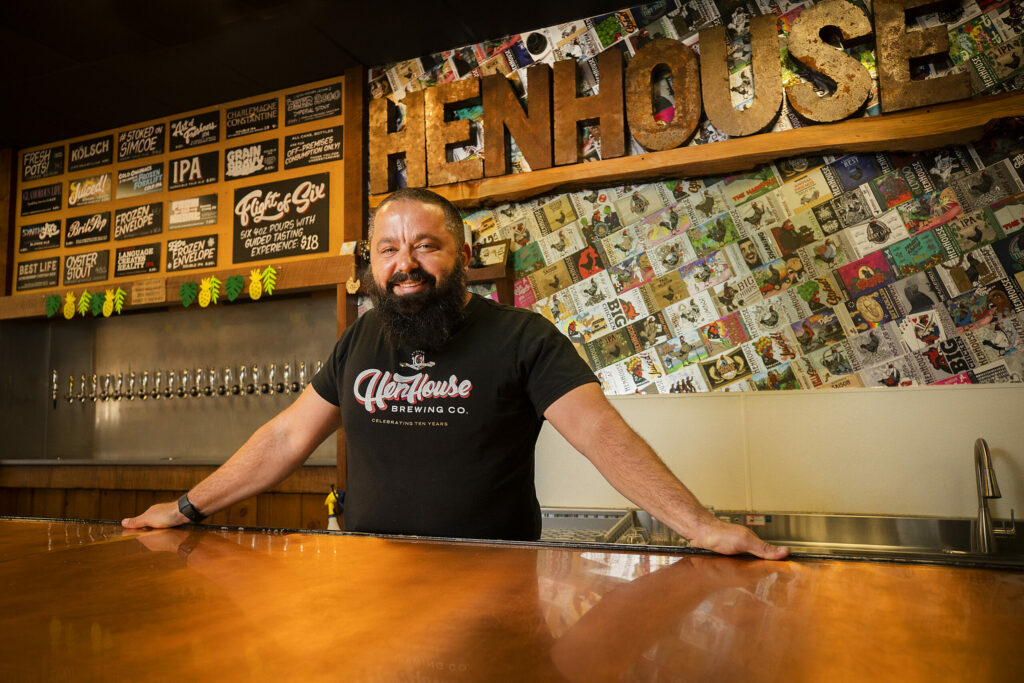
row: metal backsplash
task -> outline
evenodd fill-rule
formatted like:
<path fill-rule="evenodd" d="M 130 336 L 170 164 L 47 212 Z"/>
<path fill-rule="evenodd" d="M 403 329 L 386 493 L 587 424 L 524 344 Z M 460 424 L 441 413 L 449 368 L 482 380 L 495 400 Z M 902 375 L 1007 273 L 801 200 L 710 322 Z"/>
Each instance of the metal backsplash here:
<path fill-rule="evenodd" d="M 152 462 L 219 463 L 227 459 L 255 430 L 297 398 L 294 393 L 137 400 L 68 400 L 68 376 L 75 376 L 74 394 L 79 391 L 79 376 L 128 374 L 135 371 L 138 384 L 143 372 L 149 371 L 151 389 L 156 371 L 177 373 L 180 385 L 182 370 L 233 368 L 236 382 L 239 365 L 260 365 L 265 382 L 270 362 L 277 364 L 279 381 L 285 363 L 289 363 L 295 380 L 299 363 L 305 361 L 309 378 L 317 361 L 325 360 L 336 340 L 336 306 L 334 296 L 305 296 L 221 306 L 211 309 L 171 309 L 96 320 L 4 322 L 0 327 L 0 426 L 6 434 L 0 452 L 1 459 L 81 459 Z M 310 456 L 309 464 L 334 464 L 336 443 L 331 437 Z M 57 407 L 53 406 L 50 388 L 51 369 L 59 371 Z"/>

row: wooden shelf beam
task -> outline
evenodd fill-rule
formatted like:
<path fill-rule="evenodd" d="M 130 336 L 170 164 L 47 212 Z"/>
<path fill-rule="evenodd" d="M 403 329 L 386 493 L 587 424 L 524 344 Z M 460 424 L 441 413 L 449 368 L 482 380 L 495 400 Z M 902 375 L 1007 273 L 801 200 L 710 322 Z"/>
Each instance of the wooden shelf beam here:
<path fill-rule="evenodd" d="M 45 300 L 48 295 L 56 294 L 62 297 L 69 291 L 74 293 L 77 298 L 84 291 L 94 292 L 120 287 L 129 294 L 124 306 L 125 311 L 180 304 L 179 288 L 186 281 L 199 282 L 203 277 L 215 276 L 223 282 L 230 276 L 241 275 L 246 278 L 246 286 L 251 266 L 239 265 L 231 268 L 212 271 L 193 271 L 189 273 L 167 276 L 140 278 L 113 283 L 100 283 L 95 286 L 80 286 L 0 297 L 0 320 L 45 316 Z M 318 289 L 332 289 L 356 274 L 355 256 L 328 256 L 300 261 L 290 261 L 279 265 L 273 264 L 277 271 L 275 294 L 295 293 Z M 165 284 L 166 301 L 160 303 L 137 305 L 132 304 L 130 294 L 132 286 L 147 280 L 162 280 Z M 248 286 L 234 303 L 248 299 Z M 228 303 L 222 294 L 220 305 Z"/>
<path fill-rule="evenodd" d="M 532 198 L 539 195 L 663 178 L 711 176 L 740 172 L 777 159 L 795 156 L 883 151 L 918 151 L 971 142 L 979 139 L 987 127 L 1001 119 L 1024 116 L 1024 92 L 1015 92 L 879 116 L 854 119 L 738 138 L 702 145 L 477 180 L 430 188 L 462 208 L 493 205 Z M 375 208 L 388 194 L 376 194 L 369 197 L 370 208 Z"/>

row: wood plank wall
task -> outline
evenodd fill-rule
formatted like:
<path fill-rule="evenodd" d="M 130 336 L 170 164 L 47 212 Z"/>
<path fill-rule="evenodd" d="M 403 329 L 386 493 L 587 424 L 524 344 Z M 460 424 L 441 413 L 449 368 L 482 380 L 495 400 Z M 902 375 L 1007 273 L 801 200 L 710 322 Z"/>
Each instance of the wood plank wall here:
<path fill-rule="evenodd" d="M 0 516 L 19 516 L 117 521 L 140 513 L 153 504 L 176 499 L 194 483 L 213 470 L 213 466 L 131 466 L 109 465 L 29 466 L 0 466 Z M 240 502 L 211 516 L 205 523 L 211 525 L 305 529 L 326 529 L 327 513 L 324 501 L 335 478 L 335 468 L 328 466 L 310 466 L 302 468 L 270 491 Z"/>

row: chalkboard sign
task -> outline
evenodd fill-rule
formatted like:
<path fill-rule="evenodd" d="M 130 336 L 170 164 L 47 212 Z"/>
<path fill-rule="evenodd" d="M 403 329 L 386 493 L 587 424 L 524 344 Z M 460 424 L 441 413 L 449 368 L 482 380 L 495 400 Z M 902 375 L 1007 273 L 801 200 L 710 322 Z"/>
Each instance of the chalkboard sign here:
<path fill-rule="evenodd" d="M 334 116 L 341 115 L 342 85 L 340 82 L 286 96 L 285 100 L 286 118 L 286 125 L 288 126 Z"/>
<path fill-rule="evenodd" d="M 284 169 L 297 168 L 330 161 L 336 161 L 342 159 L 342 126 L 329 128 L 286 136 L 285 144 Z"/>
<path fill-rule="evenodd" d="M 168 230 L 174 230 L 216 224 L 218 212 L 218 194 L 209 194 L 196 197 L 171 201 L 169 205 L 168 220 Z"/>
<path fill-rule="evenodd" d="M 68 208 L 72 208 L 110 201 L 112 189 L 111 184 L 111 173 L 106 173 L 95 176 L 73 180 L 69 181 Z"/>
<path fill-rule="evenodd" d="M 159 123 L 120 132 L 118 136 L 118 161 L 130 161 L 164 153 L 164 123 Z"/>
<path fill-rule="evenodd" d="M 62 174 L 64 170 L 64 145 L 24 153 L 22 160 L 22 182 L 37 180 Z"/>
<path fill-rule="evenodd" d="M 229 149 L 225 153 L 225 180 L 244 178 L 278 171 L 278 139 L 273 139 Z"/>
<path fill-rule="evenodd" d="M 116 251 L 115 277 L 154 273 L 159 271 L 160 251 L 160 243 L 146 244 L 119 248 Z"/>
<path fill-rule="evenodd" d="M 110 237 L 110 212 L 101 212 L 67 219 L 64 243 L 65 247 L 77 246 L 108 241 Z"/>
<path fill-rule="evenodd" d="M 65 286 L 105 280 L 108 279 L 109 265 L 109 250 L 72 254 L 64 256 L 64 269 L 63 282 Z"/>
<path fill-rule="evenodd" d="M 231 108 L 226 111 L 225 118 L 226 139 L 263 132 L 277 128 L 278 124 L 278 99 L 274 98 L 260 102 Z"/>
<path fill-rule="evenodd" d="M 69 151 L 68 172 L 83 170 L 113 163 L 113 135 L 107 135 L 69 144 Z"/>
<path fill-rule="evenodd" d="M 168 272 L 217 267 L 217 242 L 219 237 L 215 234 L 170 240 L 167 244 L 167 260 L 166 269 Z"/>
<path fill-rule="evenodd" d="M 163 191 L 163 162 L 128 169 L 119 170 L 117 174 L 118 178 L 117 193 L 117 198 L 128 198 Z"/>
<path fill-rule="evenodd" d="M 316 175 L 279 181 L 262 185 L 236 189 L 234 193 L 233 263 L 241 263 L 272 258 L 329 251 L 329 173 L 321 173 Z"/>
<path fill-rule="evenodd" d="M 219 142 L 219 127 L 220 115 L 218 110 L 207 112 L 171 121 L 169 129 L 170 135 L 170 148 L 172 152 L 213 143 Z"/>
<path fill-rule="evenodd" d="M 25 253 L 45 250 L 59 247 L 62 221 L 57 219 L 40 223 L 25 225 L 20 227 L 19 253 Z"/>
<path fill-rule="evenodd" d="M 219 154 L 217 150 L 209 152 L 187 157 L 171 160 L 168 169 L 168 190 L 178 190 L 218 182 L 218 168 Z"/>
<path fill-rule="evenodd" d="M 58 183 L 26 189 L 22 189 L 21 212 L 22 216 L 59 210 L 61 206 L 62 183 Z"/>
<path fill-rule="evenodd" d="M 58 286 L 59 256 L 52 257 L 38 260 L 26 261 L 19 263 L 17 269 L 16 290 L 19 291 Z"/>
<path fill-rule="evenodd" d="M 114 229 L 114 240 L 122 240 L 162 233 L 162 204 L 158 202 L 125 209 L 119 209 L 115 212 Z"/>

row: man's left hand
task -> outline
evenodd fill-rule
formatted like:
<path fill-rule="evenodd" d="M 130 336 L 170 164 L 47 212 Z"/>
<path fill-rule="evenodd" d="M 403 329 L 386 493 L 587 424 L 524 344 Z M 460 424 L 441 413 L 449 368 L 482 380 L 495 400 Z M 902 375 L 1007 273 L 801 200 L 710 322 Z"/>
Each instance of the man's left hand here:
<path fill-rule="evenodd" d="M 759 538 L 745 526 L 728 523 L 715 519 L 699 537 L 691 540 L 693 545 L 720 553 L 729 555 L 747 553 L 763 559 L 774 560 L 783 559 L 789 555 L 789 547 L 773 545 Z"/>

